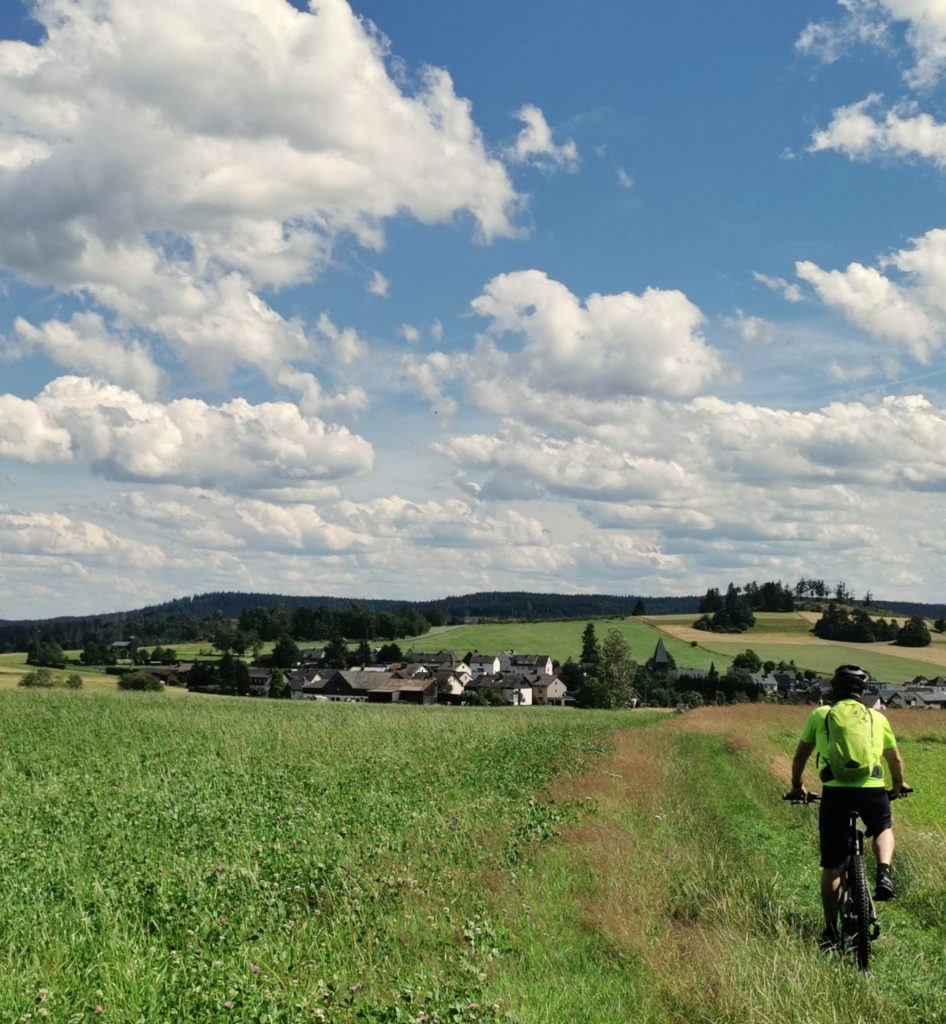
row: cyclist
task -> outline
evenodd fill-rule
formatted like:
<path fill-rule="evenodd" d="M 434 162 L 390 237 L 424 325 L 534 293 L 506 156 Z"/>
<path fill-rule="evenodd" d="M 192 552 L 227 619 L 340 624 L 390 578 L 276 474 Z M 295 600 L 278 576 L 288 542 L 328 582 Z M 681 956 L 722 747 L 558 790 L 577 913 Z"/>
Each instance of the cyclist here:
<path fill-rule="evenodd" d="M 871 837 L 877 869 L 875 899 L 882 901 L 891 899 L 895 892 L 891 874 L 891 864 L 895 845 L 889 801 L 880 760 L 884 759 L 889 766 L 894 796 L 911 791 L 904 781 L 903 764 L 892 729 L 886 716 L 872 709 L 866 709 L 873 762 L 859 781 L 841 781 L 835 778 L 829 763 L 829 740 L 826 719 L 833 707 L 824 706 L 814 709 L 807 719 L 792 762 L 791 799 L 804 799 L 808 793 L 803 784 L 803 772 L 811 753 L 815 752 L 822 785 L 819 825 L 821 876 L 821 894 L 826 922 L 820 945 L 829 949 L 837 943 L 838 896 L 847 853 L 847 841 L 850 811 L 855 810 L 864 821 L 866 834 Z M 858 708 L 843 708 L 844 702 L 862 702 L 869 675 L 857 665 L 841 665 L 832 677 L 832 706 L 839 709 L 833 719 L 839 721 L 844 714 L 860 715 Z"/>

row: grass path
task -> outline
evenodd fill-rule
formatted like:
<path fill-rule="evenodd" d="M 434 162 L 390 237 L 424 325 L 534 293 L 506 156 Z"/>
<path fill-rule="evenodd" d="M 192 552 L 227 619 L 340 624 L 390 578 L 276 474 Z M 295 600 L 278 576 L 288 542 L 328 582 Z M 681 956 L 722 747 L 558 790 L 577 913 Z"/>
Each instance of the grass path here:
<path fill-rule="evenodd" d="M 560 786 L 559 799 L 584 801 L 594 811 L 551 846 L 516 892 L 521 909 L 507 911 L 508 928 L 524 943 L 515 962 L 538 969 L 542 984 L 526 981 L 510 960 L 500 967 L 495 983 L 498 998 L 522 1024 L 613 1021 L 692 1024 L 851 1024 L 896 1019 L 928 1024 L 946 1019 L 939 997 L 946 985 L 946 893 L 940 870 L 944 845 L 944 807 L 935 783 L 946 764 L 946 716 L 911 713 L 894 721 L 919 793 L 897 809 L 901 897 L 882 909 L 884 934 L 875 947 L 875 960 L 869 983 L 846 964 L 815 951 L 821 916 L 817 898 L 816 811 L 782 804 L 790 753 L 805 713 L 802 708 L 748 707 L 696 711 L 646 731 L 624 734 L 615 755 L 589 775 Z"/>

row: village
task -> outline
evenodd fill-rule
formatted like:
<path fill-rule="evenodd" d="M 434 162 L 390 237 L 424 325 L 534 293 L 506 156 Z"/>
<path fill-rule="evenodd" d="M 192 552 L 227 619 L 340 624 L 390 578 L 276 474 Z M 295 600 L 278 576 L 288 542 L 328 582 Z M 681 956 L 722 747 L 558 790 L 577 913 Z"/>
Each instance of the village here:
<path fill-rule="evenodd" d="M 401 660 L 387 663 L 373 662 L 345 669 L 326 668 L 324 647 L 300 649 L 298 662 L 284 671 L 273 666 L 271 654 L 256 657 L 248 667 L 249 683 L 247 697 L 270 698 L 276 678 L 284 679 L 289 699 L 317 701 L 420 705 L 452 705 L 469 704 L 522 707 L 537 706 L 575 707 L 575 695 L 562 679 L 562 663 L 548 655 L 520 653 L 512 650 L 490 655 L 474 650 L 461 655 L 446 649 L 433 653 L 409 649 Z M 946 709 L 946 676 L 917 677 L 902 683 L 873 682 L 868 688 L 866 704 L 881 711 L 888 708 Z M 760 699 L 790 703 L 818 704 L 830 699 L 830 680 L 783 668 L 767 672 L 747 673 L 747 678 L 757 689 Z M 675 667 L 661 637 L 644 667 L 652 676 L 683 691 L 687 683 L 704 684 L 713 677 L 711 670 Z M 150 665 L 147 671 L 170 685 L 186 686 L 192 693 L 222 693 L 218 683 L 197 684 L 190 679 L 193 663 L 181 662 L 170 665 Z M 647 705 L 646 690 L 631 706 Z M 676 704 L 678 710 L 687 710 L 686 702 Z"/>

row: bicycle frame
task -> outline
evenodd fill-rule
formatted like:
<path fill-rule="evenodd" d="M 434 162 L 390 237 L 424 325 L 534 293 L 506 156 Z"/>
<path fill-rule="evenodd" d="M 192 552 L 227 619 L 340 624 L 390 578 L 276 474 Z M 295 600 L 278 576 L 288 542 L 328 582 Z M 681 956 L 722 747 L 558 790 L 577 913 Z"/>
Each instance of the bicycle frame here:
<path fill-rule="evenodd" d="M 857 812 L 850 812 L 849 817 L 848 856 L 844 863 L 840 883 L 838 914 L 838 928 L 842 950 L 848 949 L 853 953 L 859 969 L 867 971 L 870 954 L 870 943 L 879 937 L 880 928 L 873 899 L 867 885 L 864 858 L 865 833 L 859 824 Z"/>

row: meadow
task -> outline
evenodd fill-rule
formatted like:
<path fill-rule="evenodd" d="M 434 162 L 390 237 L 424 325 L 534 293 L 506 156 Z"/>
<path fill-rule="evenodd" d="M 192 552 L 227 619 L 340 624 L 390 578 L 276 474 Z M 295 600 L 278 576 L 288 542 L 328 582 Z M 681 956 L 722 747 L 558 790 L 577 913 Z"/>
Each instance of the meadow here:
<path fill-rule="evenodd" d="M 444 649 L 452 650 L 461 658 L 467 651 L 474 650 L 497 655 L 504 650 L 514 650 L 521 653 L 547 654 L 563 662 L 569 658 L 578 661 L 582 647 L 582 634 L 587 624 L 585 619 L 545 622 L 519 622 L 490 623 L 436 627 L 426 634 L 398 642 L 405 651 L 410 647 L 432 653 Z M 659 638 L 663 638 L 666 647 L 680 666 L 708 669 L 713 661 L 720 670 L 741 648 L 722 654 L 691 646 L 688 640 L 682 640 L 660 629 L 662 617 L 648 619 L 628 617 L 624 618 L 594 620 L 596 635 L 600 644 L 610 629 L 616 629 L 625 637 L 636 660 L 644 663 L 652 654 Z"/>
<path fill-rule="evenodd" d="M 799 670 L 807 669 L 829 676 L 840 663 L 861 663 L 875 679 L 897 683 L 920 676 L 946 675 L 946 635 L 934 634 L 930 648 L 899 648 L 889 643 L 851 644 L 822 640 L 811 634 L 811 620 L 802 613 L 757 613 L 755 626 L 743 634 L 717 634 L 691 629 L 696 615 L 594 620 L 599 643 L 610 629 L 617 629 L 628 641 L 634 658 L 643 664 L 652 654 L 660 637 L 679 668 L 708 669 L 711 664 L 724 673 L 735 655 L 751 647 L 763 661 L 795 662 Z M 495 654 L 510 648 L 522 653 L 549 654 L 561 661 L 579 658 L 585 621 L 490 623 L 439 627 L 422 636 L 399 641 L 405 651 L 411 646 L 427 653 L 449 648 L 459 656 L 472 649 Z"/>
<path fill-rule="evenodd" d="M 937 783 L 946 768 L 946 717 L 935 711 L 892 714 L 916 794 L 897 806 L 899 898 L 882 908 L 883 930 L 869 982 L 839 960 L 817 953 L 816 812 L 780 801 L 805 708 L 763 705 L 702 709 L 682 715 L 537 709 L 391 708 L 186 697 L 187 707 L 162 695 L 0 691 L 0 870 L 0 1019 L 62 1021 L 423 1022 L 580 1022 L 800 1024 L 902 1019 L 921 1024 L 945 1019 L 940 996 L 946 985 L 946 889 L 942 876 L 946 798 Z"/>
<path fill-rule="evenodd" d="M 932 632 L 930 646 L 923 648 L 900 647 L 888 642 L 852 644 L 819 639 L 809 631 L 817 616 L 810 613 L 756 613 L 756 626 L 742 634 L 716 634 L 692 629 L 692 619 L 688 617 L 655 617 L 648 620 L 652 625 L 681 642 L 695 641 L 706 651 L 724 657 L 750 647 L 764 660 L 795 662 L 800 669 L 810 669 L 824 675 L 830 675 L 838 664 L 853 662 L 862 665 L 874 679 L 898 683 L 922 675 L 929 677 L 946 674 L 946 635 Z"/>
<path fill-rule="evenodd" d="M 0 868 L 0 1019 L 14 1021 L 39 1012 L 56 1021 L 374 1020 L 491 1020 L 496 1017 L 485 986 L 500 943 L 487 875 L 503 879 L 525 869 L 527 852 L 578 810 L 541 799 L 550 780 L 582 770 L 606 749 L 613 730 L 647 718 L 537 709 L 525 716 L 467 709 L 404 709 L 186 696 L 187 708 L 166 695 L 15 690 L 0 692 Z"/>

